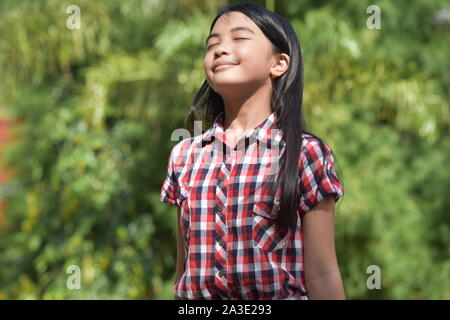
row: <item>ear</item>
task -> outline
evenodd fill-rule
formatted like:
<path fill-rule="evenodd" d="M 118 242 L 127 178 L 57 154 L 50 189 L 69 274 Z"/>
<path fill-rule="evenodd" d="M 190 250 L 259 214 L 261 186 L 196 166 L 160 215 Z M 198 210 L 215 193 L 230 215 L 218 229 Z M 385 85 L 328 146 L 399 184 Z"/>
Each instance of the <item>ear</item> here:
<path fill-rule="evenodd" d="M 276 54 L 275 55 L 275 61 L 271 69 L 270 70 L 270 75 L 273 79 L 274 78 L 278 77 L 285 73 L 288 69 L 289 68 L 290 58 L 287 54 L 283 53 L 278 53 Z"/>

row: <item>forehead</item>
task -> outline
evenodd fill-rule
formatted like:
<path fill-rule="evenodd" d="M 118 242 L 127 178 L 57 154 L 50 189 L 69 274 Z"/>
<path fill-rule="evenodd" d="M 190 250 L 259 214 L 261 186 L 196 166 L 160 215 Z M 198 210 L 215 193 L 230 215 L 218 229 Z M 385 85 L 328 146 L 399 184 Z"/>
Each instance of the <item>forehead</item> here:
<path fill-rule="evenodd" d="M 227 32 L 231 29 L 235 27 L 247 27 L 251 29 L 256 34 L 261 34 L 261 32 L 256 24 L 247 16 L 240 12 L 232 11 L 234 12 L 229 12 L 219 17 L 210 33 L 216 33 Z"/>

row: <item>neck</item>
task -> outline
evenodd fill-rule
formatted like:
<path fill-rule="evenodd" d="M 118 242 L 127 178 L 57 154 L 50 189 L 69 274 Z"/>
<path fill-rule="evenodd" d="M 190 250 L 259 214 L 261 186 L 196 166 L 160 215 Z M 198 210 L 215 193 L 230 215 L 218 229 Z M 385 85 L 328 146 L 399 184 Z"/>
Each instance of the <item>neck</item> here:
<path fill-rule="evenodd" d="M 225 130 L 230 130 L 234 132 L 244 132 L 252 129 L 268 117 L 272 113 L 270 105 L 270 99 L 271 91 L 261 89 L 259 91 L 255 92 L 250 96 L 242 97 L 234 97 L 231 99 L 224 98 L 224 112 L 225 116 L 223 125 Z"/>

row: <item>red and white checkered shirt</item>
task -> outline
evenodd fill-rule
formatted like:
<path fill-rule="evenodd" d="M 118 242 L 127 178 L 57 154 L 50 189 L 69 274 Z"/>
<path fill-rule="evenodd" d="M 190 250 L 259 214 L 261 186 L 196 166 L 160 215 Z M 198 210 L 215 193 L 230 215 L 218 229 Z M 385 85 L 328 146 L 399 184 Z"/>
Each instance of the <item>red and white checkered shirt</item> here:
<path fill-rule="evenodd" d="M 169 158 L 167 177 L 162 186 L 160 201 L 180 207 L 181 217 L 180 221 L 185 251 L 184 272 L 173 288 L 175 295 L 185 299 L 230 299 L 234 300 L 281 299 L 292 297 L 308 300 L 303 261 L 303 240 L 302 219 L 298 219 L 296 232 L 275 230 L 274 223 L 278 212 L 281 190 L 271 192 L 266 179 L 276 177 L 278 159 L 283 155 L 285 148 L 282 131 L 275 127 L 276 114 L 274 113 L 230 147 L 227 143 L 223 126 L 224 112 L 214 119 L 213 127 L 202 134 L 181 140 L 173 148 Z M 345 193 L 334 168 L 334 159 L 330 147 L 324 142 L 309 134 L 303 133 L 303 143 L 299 164 L 301 170 L 298 179 L 300 198 L 298 213 L 301 217 L 329 194 L 334 194 L 336 201 Z"/>

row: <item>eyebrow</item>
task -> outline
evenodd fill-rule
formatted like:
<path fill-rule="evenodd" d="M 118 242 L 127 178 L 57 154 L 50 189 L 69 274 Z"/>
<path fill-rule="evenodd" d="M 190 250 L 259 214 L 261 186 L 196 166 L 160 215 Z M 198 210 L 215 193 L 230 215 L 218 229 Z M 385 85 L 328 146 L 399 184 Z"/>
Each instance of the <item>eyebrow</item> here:
<path fill-rule="evenodd" d="M 231 29 L 230 32 L 241 31 L 239 30 L 246 31 L 247 31 L 253 34 L 255 34 L 255 32 L 249 28 L 247 27 L 240 26 Z M 209 39 L 213 37 L 217 37 L 220 35 L 217 33 L 211 33 L 207 38 L 205 42 L 205 46 L 206 45 Z"/>

